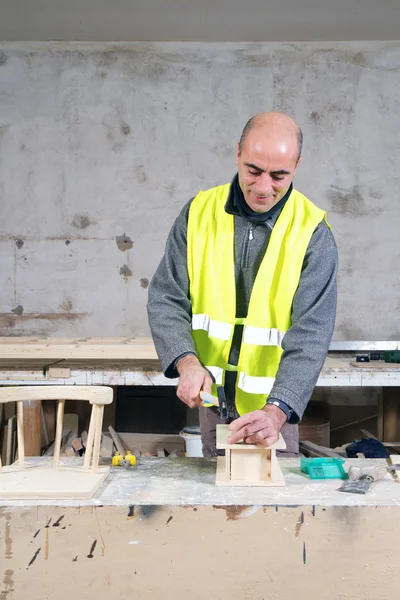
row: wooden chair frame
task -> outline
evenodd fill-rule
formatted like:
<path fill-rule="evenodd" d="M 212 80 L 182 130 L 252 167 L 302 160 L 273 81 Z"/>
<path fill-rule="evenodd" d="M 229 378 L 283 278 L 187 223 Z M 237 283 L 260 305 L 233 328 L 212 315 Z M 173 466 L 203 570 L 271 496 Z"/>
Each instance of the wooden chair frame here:
<path fill-rule="evenodd" d="M 57 468 L 59 464 L 62 436 L 65 400 L 79 400 L 88 401 L 92 406 L 83 470 L 88 472 L 92 458 L 92 472 L 97 473 L 99 462 L 104 406 L 113 403 L 113 388 L 105 386 L 25 386 L 11 387 L 13 386 L 0 388 L 0 403 L 17 402 L 17 421 L 18 461 L 19 465 L 23 470 L 25 463 L 23 423 L 23 401 L 58 400 L 55 438 L 53 467 Z"/>

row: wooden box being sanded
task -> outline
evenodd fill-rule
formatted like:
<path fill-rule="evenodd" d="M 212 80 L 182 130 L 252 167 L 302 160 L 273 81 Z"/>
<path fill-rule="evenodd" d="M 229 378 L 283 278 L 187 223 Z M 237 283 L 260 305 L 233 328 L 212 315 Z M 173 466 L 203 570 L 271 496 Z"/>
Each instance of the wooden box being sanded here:
<path fill-rule="evenodd" d="M 285 482 L 282 473 L 276 454 L 276 450 L 285 449 L 286 445 L 281 434 L 279 434 L 279 439 L 274 445 L 268 448 L 260 446 L 239 442 L 235 444 L 228 444 L 227 440 L 231 432 L 228 425 L 217 425 L 217 433 L 216 448 L 225 450 L 225 456 L 219 456 L 217 462 L 216 485 L 225 486 L 284 486 Z"/>

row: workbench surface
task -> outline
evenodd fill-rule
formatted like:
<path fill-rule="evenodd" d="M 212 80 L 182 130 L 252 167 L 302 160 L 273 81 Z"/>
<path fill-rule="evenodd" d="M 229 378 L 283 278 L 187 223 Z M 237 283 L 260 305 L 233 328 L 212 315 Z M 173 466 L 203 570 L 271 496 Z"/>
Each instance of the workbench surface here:
<path fill-rule="evenodd" d="M 275 488 L 255 487 L 216 487 L 215 482 L 216 461 L 212 459 L 190 458 L 140 458 L 136 466 L 128 470 L 118 467 L 112 468 L 106 481 L 91 500 L 0 500 L 0 506 L 30 506 L 34 505 L 65 506 L 127 506 L 131 505 L 204 506 L 222 505 L 269 506 L 400 506 L 400 482 L 393 479 L 392 475 L 388 474 L 385 479 L 374 484 L 366 495 L 337 492 L 342 482 L 338 479 L 328 480 L 311 480 L 300 470 L 299 459 L 279 459 L 286 483 L 286 487 Z M 359 465 L 386 464 L 384 459 L 351 459 L 346 461 L 345 469 L 355 462 Z M 52 458 L 26 458 L 27 465 L 51 465 Z M 59 464 L 82 464 L 82 459 L 63 458 Z"/>

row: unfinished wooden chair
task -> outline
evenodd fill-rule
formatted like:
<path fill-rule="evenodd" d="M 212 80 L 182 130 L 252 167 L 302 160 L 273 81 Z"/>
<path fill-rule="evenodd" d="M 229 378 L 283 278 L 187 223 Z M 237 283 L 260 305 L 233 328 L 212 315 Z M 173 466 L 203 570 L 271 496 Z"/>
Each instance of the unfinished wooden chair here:
<path fill-rule="evenodd" d="M 110 472 L 108 467 L 99 467 L 99 462 L 104 406 L 111 403 L 113 399 L 113 388 L 102 386 L 21 386 L 0 388 L 0 403 L 17 402 L 17 420 L 18 464 L 0 469 L 0 497 L 14 498 L 41 497 L 72 497 L 83 498 L 90 497 Z M 58 400 L 53 465 L 53 469 L 41 466 L 24 470 L 25 464 L 23 422 L 23 401 L 42 401 L 44 400 Z M 67 467 L 59 465 L 62 437 L 65 400 L 77 400 L 88 401 L 92 406 L 86 449 L 83 467 Z M 63 480 L 55 474 L 61 471 L 76 474 L 69 477 L 70 488 L 63 486 L 57 491 L 57 481 L 63 485 Z M 35 492 L 35 477 L 27 474 L 27 471 L 46 471 L 46 478 L 40 475 L 36 478 L 37 492 Z M 73 492 L 74 482 L 79 482 L 79 490 Z M 49 491 L 45 491 L 44 478 L 47 482 Z M 59 491 L 62 495 L 64 487 L 66 496 L 58 495 Z M 88 474 L 95 476 L 87 479 Z M 3 480 L 3 474 L 8 476 Z"/>
<path fill-rule="evenodd" d="M 227 486 L 284 486 L 285 482 L 283 476 L 276 454 L 276 450 L 281 449 L 285 449 L 286 445 L 281 433 L 277 442 L 268 448 L 243 442 L 239 442 L 235 444 L 228 444 L 227 440 L 231 434 L 229 425 L 217 425 L 217 429 L 216 448 L 225 450 L 225 456 L 219 456 L 217 462 L 216 485 Z"/>

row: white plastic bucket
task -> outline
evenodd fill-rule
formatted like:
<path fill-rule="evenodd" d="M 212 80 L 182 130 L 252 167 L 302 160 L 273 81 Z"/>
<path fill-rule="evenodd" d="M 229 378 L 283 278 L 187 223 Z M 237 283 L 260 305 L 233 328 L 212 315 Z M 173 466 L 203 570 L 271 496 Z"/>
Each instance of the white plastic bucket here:
<path fill-rule="evenodd" d="M 186 454 L 187 457 L 203 457 L 201 437 L 200 431 L 196 432 L 197 428 L 193 427 L 189 427 L 182 430 L 179 435 L 185 440 Z M 185 432 L 185 429 L 190 430 Z"/>

